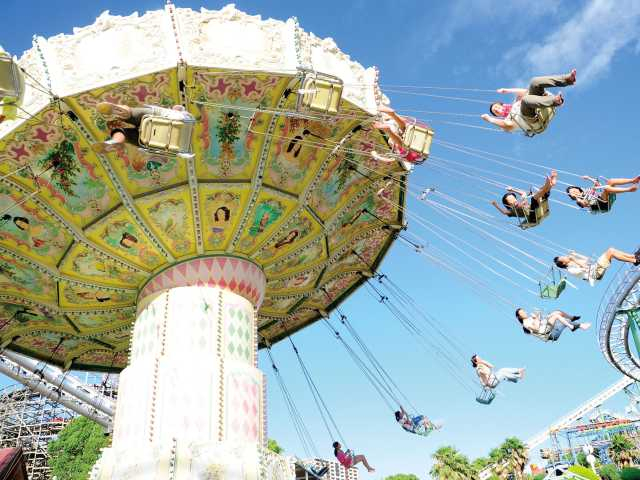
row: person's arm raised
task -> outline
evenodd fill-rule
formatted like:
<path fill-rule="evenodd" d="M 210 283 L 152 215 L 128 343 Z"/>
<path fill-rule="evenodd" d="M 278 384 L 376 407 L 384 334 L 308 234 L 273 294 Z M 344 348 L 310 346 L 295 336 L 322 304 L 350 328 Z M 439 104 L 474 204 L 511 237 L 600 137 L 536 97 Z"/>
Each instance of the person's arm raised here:
<path fill-rule="evenodd" d="M 496 201 L 492 201 L 491 204 L 502 214 L 508 216 L 510 212 L 507 210 L 499 206 L 497 202 Z"/>

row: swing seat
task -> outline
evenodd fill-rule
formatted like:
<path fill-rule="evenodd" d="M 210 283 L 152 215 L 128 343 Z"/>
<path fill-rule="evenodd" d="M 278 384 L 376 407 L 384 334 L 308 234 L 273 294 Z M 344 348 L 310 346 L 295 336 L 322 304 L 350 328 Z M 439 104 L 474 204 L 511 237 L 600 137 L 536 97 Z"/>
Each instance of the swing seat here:
<path fill-rule="evenodd" d="M 535 216 L 535 221 L 530 221 L 527 219 L 522 220 L 519 226 L 523 229 L 526 229 L 534 227 L 540 224 L 549 214 L 549 209 L 548 198 L 544 198 L 537 207 L 534 212 Z"/>
<path fill-rule="evenodd" d="M 324 475 L 328 472 L 329 468 L 325 466 L 325 467 L 318 468 L 310 464 L 304 463 L 300 461 L 295 463 L 308 474 L 310 478 L 316 479 L 320 479 L 324 477 Z"/>
<path fill-rule="evenodd" d="M 566 288 L 567 284 L 566 278 L 561 278 L 559 282 L 555 283 L 555 282 L 545 285 L 540 284 L 540 297 L 544 299 L 557 299 L 562 293 Z"/>
<path fill-rule="evenodd" d="M 536 109 L 536 115 L 534 118 L 526 117 L 519 115 L 514 119 L 527 137 L 532 137 L 545 131 L 555 115 L 555 107 L 541 107 Z"/>
<path fill-rule="evenodd" d="M 299 105 L 313 111 L 330 114 L 337 114 L 338 112 L 343 90 L 343 83 L 339 78 L 315 72 L 311 72 L 306 74 L 302 82 L 299 98 Z"/>
<path fill-rule="evenodd" d="M 483 388 L 480 394 L 476 397 L 476 401 L 481 404 L 486 405 L 490 405 L 493 401 L 494 400 L 496 395 L 493 389 L 488 387 L 483 387 Z"/>
<path fill-rule="evenodd" d="M 191 154 L 191 138 L 195 120 L 173 120 L 158 116 L 146 115 L 142 119 L 139 131 L 139 144 L 146 150 L 152 153 L 167 154 L 174 155 L 174 154 L 187 156 Z"/>
<path fill-rule="evenodd" d="M 6 119 L 15 119 L 17 115 L 17 106 L 21 105 L 24 97 L 24 76 L 19 67 L 8 54 L 0 50 L 0 115 Z"/>
<path fill-rule="evenodd" d="M 425 158 L 429 156 L 431 146 L 433 138 L 434 132 L 427 127 L 415 124 L 409 124 L 405 129 L 403 137 L 403 143 L 406 148 L 419 154 Z"/>
<path fill-rule="evenodd" d="M 601 204 L 596 200 L 594 204 L 595 208 L 592 205 L 589 209 L 590 214 L 600 214 L 609 213 L 611 210 L 617 198 L 615 193 L 609 193 L 608 198 L 608 208 L 605 210 L 601 210 L 599 206 Z"/>

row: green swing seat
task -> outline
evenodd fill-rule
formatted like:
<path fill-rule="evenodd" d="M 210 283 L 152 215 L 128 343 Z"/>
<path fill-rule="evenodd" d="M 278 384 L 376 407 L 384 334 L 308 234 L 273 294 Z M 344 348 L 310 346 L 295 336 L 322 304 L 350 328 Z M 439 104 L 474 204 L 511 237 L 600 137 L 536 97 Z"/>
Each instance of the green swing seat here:
<path fill-rule="evenodd" d="M 566 288 L 567 284 L 566 278 L 561 278 L 558 282 L 552 281 L 551 283 L 544 285 L 540 282 L 540 297 L 543 299 L 557 299 L 562 293 Z"/>

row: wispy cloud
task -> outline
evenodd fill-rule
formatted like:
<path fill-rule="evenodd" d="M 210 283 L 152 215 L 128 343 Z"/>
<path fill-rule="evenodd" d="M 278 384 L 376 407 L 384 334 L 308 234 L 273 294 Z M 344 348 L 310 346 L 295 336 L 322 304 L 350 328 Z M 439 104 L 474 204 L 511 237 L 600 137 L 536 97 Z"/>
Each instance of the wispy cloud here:
<path fill-rule="evenodd" d="M 607 72 L 613 58 L 621 49 L 628 46 L 639 53 L 640 37 L 640 2 L 636 0 L 590 0 L 574 15 L 551 33 L 544 36 L 540 42 L 527 42 L 514 47 L 504 56 L 502 68 L 508 72 L 513 73 L 517 70 L 521 74 L 545 74 L 558 73 L 575 66 L 579 72 L 579 85 L 585 85 Z"/>
<path fill-rule="evenodd" d="M 453 42 L 458 34 L 473 26 L 491 26 L 488 32 L 498 32 L 496 36 L 502 36 L 506 26 L 514 27 L 510 34 L 522 32 L 530 26 L 532 21 L 557 12 L 559 8 L 558 0 L 511 0 L 506 2 L 502 0 L 454 0 L 449 3 L 446 9 L 439 11 L 430 10 L 426 21 L 428 25 L 434 26 L 434 30 L 425 34 L 421 32 L 424 45 L 424 51 L 427 56 L 432 55 Z"/>

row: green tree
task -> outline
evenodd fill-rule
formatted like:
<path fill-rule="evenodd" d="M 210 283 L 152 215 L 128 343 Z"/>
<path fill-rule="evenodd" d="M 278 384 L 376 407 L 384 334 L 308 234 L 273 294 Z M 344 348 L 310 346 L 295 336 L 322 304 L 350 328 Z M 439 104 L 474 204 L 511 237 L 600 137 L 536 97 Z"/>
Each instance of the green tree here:
<path fill-rule="evenodd" d="M 468 458 L 452 446 L 446 446 L 438 449 L 432 456 L 434 463 L 430 471 L 430 475 L 437 480 L 476 480 L 478 477 Z"/>
<path fill-rule="evenodd" d="M 267 446 L 268 449 L 277 454 L 281 454 L 284 450 L 277 442 L 276 440 L 272 439 L 268 439 Z"/>
<path fill-rule="evenodd" d="M 387 476 L 384 480 L 419 480 L 419 479 L 416 475 L 412 474 L 406 474 L 402 473 L 400 474 L 396 474 L 391 476 Z"/>
<path fill-rule="evenodd" d="M 48 462 L 52 472 L 52 476 L 56 476 L 58 480 L 86 480 L 91 469 L 98 459 L 102 448 L 106 447 L 109 443 L 109 439 L 100 425 L 84 417 L 77 417 L 70 422 L 59 434 L 57 438 L 48 444 L 49 458 Z"/>
<path fill-rule="evenodd" d="M 511 474 L 515 475 L 516 479 L 520 480 L 524 478 L 524 469 L 528 461 L 528 452 L 525 444 L 516 437 L 510 437 L 505 440 L 498 448 L 494 449 L 490 452 L 489 457 L 494 465 L 493 468 L 494 473 L 500 478 L 505 479 Z"/>
<path fill-rule="evenodd" d="M 620 434 L 615 434 L 612 439 L 611 445 L 609 447 L 609 454 L 614 463 L 620 468 L 627 467 L 631 464 L 634 457 L 637 456 L 637 452 L 634 443 L 624 435 Z"/>
<path fill-rule="evenodd" d="M 576 463 L 581 466 L 589 468 L 590 466 L 588 462 L 587 461 L 587 457 L 585 453 L 581 451 L 576 456 Z"/>

